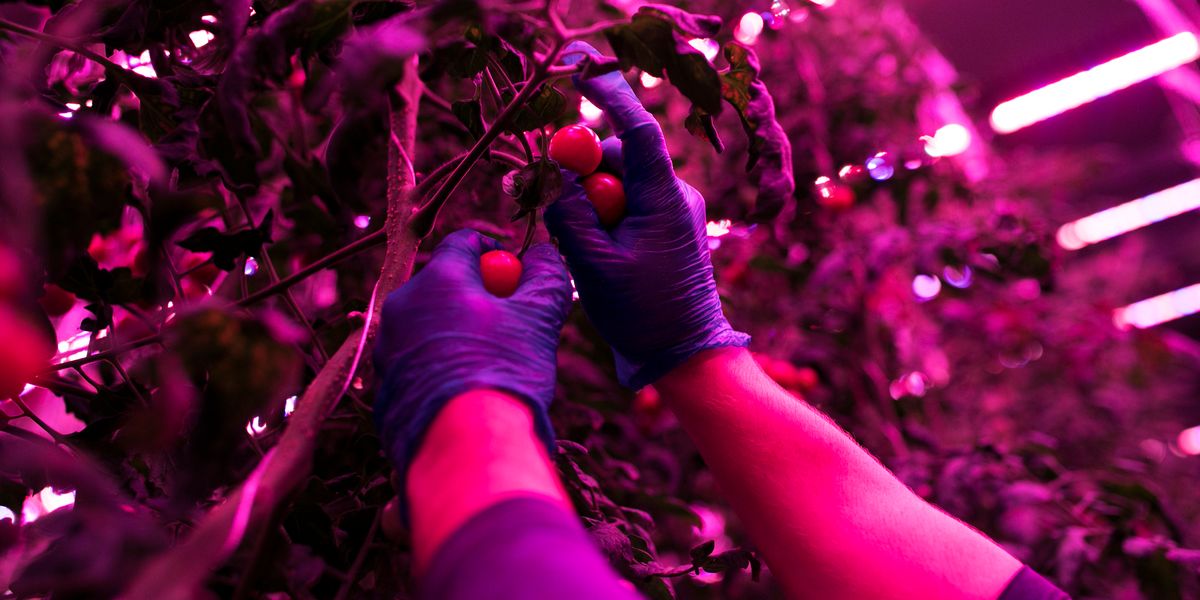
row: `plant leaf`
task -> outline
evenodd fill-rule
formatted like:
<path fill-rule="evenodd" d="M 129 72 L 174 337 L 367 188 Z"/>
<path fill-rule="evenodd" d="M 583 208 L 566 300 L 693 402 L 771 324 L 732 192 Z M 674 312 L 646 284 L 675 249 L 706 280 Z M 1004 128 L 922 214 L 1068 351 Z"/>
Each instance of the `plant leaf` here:
<path fill-rule="evenodd" d="M 766 87 L 759 78 L 759 63 L 753 51 L 737 42 L 729 42 L 724 47 L 724 54 L 730 65 L 729 71 L 721 75 L 722 97 L 736 109 L 749 141 L 749 154 L 746 167 L 752 180 L 758 186 L 758 198 L 749 219 L 760 222 L 774 218 L 794 196 L 795 188 L 790 140 L 776 119 L 774 103 Z"/>
<path fill-rule="evenodd" d="M 244 255 L 257 256 L 263 244 L 271 243 L 271 230 L 273 218 L 273 211 L 269 211 L 259 226 L 231 233 L 225 233 L 213 227 L 206 227 L 199 229 L 176 244 L 194 252 L 212 252 L 211 259 L 214 265 L 223 270 L 230 271 L 234 269 L 236 259 Z"/>
<path fill-rule="evenodd" d="M 606 29 L 604 33 L 619 61 L 622 71 L 635 66 L 655 77 L 665 78 L 694 104 L 713 115 L 721 112 L 721 79 L 713 65 L 701 53 L 689 44 L 690 38 L 714 36 L 720 25 L 719 18 L 691 14 L 674 8 L 657 5 L 641 6 L 628 24 L 616 25 Z"/>

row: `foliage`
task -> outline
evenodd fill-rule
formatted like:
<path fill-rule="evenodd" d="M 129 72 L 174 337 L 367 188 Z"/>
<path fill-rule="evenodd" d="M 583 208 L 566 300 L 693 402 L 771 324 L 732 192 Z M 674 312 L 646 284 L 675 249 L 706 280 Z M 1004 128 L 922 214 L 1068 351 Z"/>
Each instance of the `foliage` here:
<path fill-rule="evenodd" d="M 578 97 L 564 79 L 619 70 L 667 78 L 669 85 L 638 91 L 666 128 L 678 172 L 710 198 L 709 217 L 732 219 L 732 233 L 711 242 L 730 321 L 755 335 L 755 348 L 784 384 L 827 411 L 919 493 L 982 530 L 1079 597 L 1187 597 L 1197 594 L 1195 538 L 1200 512 L 1185 500 L 1197 469 L 1155 441 L 1179 431 L 1179 401 L 1194 391 L 1192 347 L 1167 333 L 1114 331 L 1102 282 L 1116 275 L 1110 263 L 1065 270 L 1053 249 L 1046 220 L 1067 177 L 1029 169 L 1018 157 L 976 156 L 993 174 L 973 177 L 964 159 L 933 162 L 914 148 L 932 99 L 945 97 L 922 58 L 932 54 L 888 0 L 843 3 L 827 11 L 798 7 L 750 46 L 727 40 L 715 66 L 688 42 L 697 37 L 728 40 L 744 7 L 696 0 L 685 11 L 669 6 L 579 5 L 453 0 L 437 3 L 374 0 L 206 1 L 177 6 L 140 0 L 84 0 L 0 6 L 0 169 L 5 178 L 4 241 L 40 259 L 27 265 L 25 298 L 11 300 L 32 312 L 45 283 L 76 294 L 79 305 L 54 321 L 60 342 L 81 339 L 25 398 L 34 410 L 68 410 L 49 435 L 15 409 L 0 419 L 0 505 L 18 510 L 43 488 L 76 490 L 76 506 L 16 527 L 0 519 L 0 586 L 20 595 L 107 596 L 146 573 L 153 556 L 187 547 L 221 505 L 302 418 L 320 435 L 311 463 L 280 509 L 249 528 L 204 584 L 216 594 L 407 597 L 412 590 L 405 542 L 378 544 L 375 521 L 394 491 L 370 419 L 372 376 L 363 366 L 335 389 L 330 413 L 305 416 L 303 404 L 342 354 L 327 349 L 367 340 L 384 239 L 404 236 L 382 226 L 411 194 L 415 213 L 403 226 L 417 240 L 469 225 L 515 246 L 541 236 L 536 215 L 562 183 L 544 151 L 551 127 L 577 122 Z M 575 310 L 560 353 L 560 394 L 552 413 L 560 440 L 555 462 L 583 521 L 619 571 L 652 598 L 768 597 L 772 586 L 693 447 L 648 389 L 634 394 L 616 387 L 609 351 Z M 805 184 L 885 150 L 895 173 L 889 180 L 847 182 L 859 200 L 848 212 L 820 206 Z M 413 146 L 395 124 L 415 59 L 423 88 Z M 608 42 L 617 60 L 562 64 L 555 60 L 568 37 Z M 938 298 L 919 303 L 910 287 L 917 273 L 945 280 Z M 411 168 L 417 185 L 397 196 L 394 179 Z M 724 153 L 688 147 L 696 135 Z M 58 446 L 28 439 L 37 433 L 57 437 Z M 809 374 L 783 381 L 783 365 Z"/>

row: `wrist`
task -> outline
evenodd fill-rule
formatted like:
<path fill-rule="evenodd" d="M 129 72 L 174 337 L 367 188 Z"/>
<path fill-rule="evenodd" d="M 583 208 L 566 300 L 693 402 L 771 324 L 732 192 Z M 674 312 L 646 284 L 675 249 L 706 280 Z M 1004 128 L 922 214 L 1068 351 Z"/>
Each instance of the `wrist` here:
<path fill-rule="evenodd" d="M 698 382 L 719 382 L 727 377 L 730 369 L 753 366 L 754 361 L 748 349 L 741 346 L 727 346 L 701 350 L 662 376 L 654 386 L 661 394 L 674 396 L 685 390 L 694 388 Z"/>
<path fill-rule="evenodd" d="M 527 496 L 547 498 L 570 509 L 565 493 L 558 481 L 544 444 L 535 428 L 537 413 L 529 404 L 506 392 L 490 389 L 475 389 L 453 397 L 433 421 L 402 480 L 409 513 L 418 568 L 427 565 L 441 543 L 474 515 L 497 503 L 516 497 Z"/>
<path fill-rule="evenodd" d="M 696 335 L 674 346 L 656 353 L 651 357 L 642 362 L 634 362 L 618 353 L 617 358 L 618 379 L 626 386 L 635 389 L 654 384 L 700 356 L 719 350 L 745 349 L 750 343 L 750 335 L 734 330 L 722 316 L 719 321 Z"/>

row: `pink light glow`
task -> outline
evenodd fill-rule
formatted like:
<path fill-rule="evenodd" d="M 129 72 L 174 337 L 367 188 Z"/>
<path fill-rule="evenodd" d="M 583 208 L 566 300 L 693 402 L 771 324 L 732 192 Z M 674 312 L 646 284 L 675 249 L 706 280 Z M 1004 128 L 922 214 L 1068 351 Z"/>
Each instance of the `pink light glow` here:
<path fill-rule="evenodd" d="M 1002 134 L 1011 133 L 1184 65 L 1200 58 L 1200 42 L 1192 32 L 1183 32 L 1000 104 L 992 111 L 991 124 L 994 130 Z"/>
<path fill-rule="evenodd" d="M 732 221 L 729 219 L 722 219 L 715 221 L 708 221 L 706 225 L 706 232 L 709 237 L 716 238 L 722 237 L 730 233 L 732 225 Z"/>
<path fill-rule="evenodd" d="M 1130 327 L 1146 328 L 1193 314 L 1200 311 L 1200 284 L 1193 285 L 1137 302 L 1115 310 L 1113 317 L 1114 325 L 1121 329 L 1126 329 Z"/>
<path fill-rule="evenodd" d="M 579 110 L 580 114 L 584 121 L 590 124 L 598 124 L 603 117 L 603 110 L 598 107 L 586 98 L 581 98 Z"/>
<path fill-rule="evenodd" d="M 922 139 L 925 143 L 924 150 L 930 157 L 947 157 L 959 155 L 966 151 L 971 145 L 971 135 L 969 130 L 961 124 L 951 123 L 940 128 L 931 136 L 923 136 Z"/>
<path fill-rule="evenodd" d="M 1063 225 L 1057 231 L 1057 240 L 1060 246 L 1068 250 L 1076 250 L 1112 238 L 1200 207 L 1200 179 L 1196 179 L 1102 211 Z"/>
<path fill-rule="evenodd" d="M 763 30 L 764 26 L 764 22 L 762 16 L 756 12 L 747 12 L 741 18 L 734 32 L 734 36 L 738 41 L 748 45 L 753 45 Z"/>
<path fill-rule="evenodd" d="M 657 87 L 662 83 L 662 79 L 654 76 L 648 73 L 642 72 L 640 76 L 640 80 L 643 87 L 647 89 L 651 89 Z"/>
<path fill-rule="evenodd" d="M 714 40 L 707 38 L 694 38 L 688 41 L 690 46 L 699 51 L 704 55 L 707 60 L 711 61 L 716 58 L 720 50 L 719 44 Z"/>
<path fill-rule="evenodd" d="M 22 508 L 22 519 L 24 523 L 30 523 L 61 508 L 74 506 L 76 494 L 74 490 L 64 490 L 60 493 L 49 486 L 39 492 L 32 494 L 25 499 Z"/>
<path fill-rule="evenodd" d="M 1184 430 L 1180 432 L 1177 438 L 1177 446 L 1182 453 L 1189 456 L 1193 456 L 1200 455 L 1200 426 L 1195 426 Z"/>

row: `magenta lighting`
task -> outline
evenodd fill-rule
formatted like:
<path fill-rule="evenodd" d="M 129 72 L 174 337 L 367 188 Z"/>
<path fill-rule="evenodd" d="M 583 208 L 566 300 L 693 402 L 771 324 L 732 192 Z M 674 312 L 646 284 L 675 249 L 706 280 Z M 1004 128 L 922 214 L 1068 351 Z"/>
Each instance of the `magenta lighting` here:
<path fill-rule="evenodd" d="M 990 122 L 995 131 L 1002 134 L 1011 133 L 1184 65 L 1200 58 L 1200 43 L 1192 32 L 1183 32 L 1000 104 L 992 112 Z"/>
<path fill-rule="evenodd" d="M 1113 322 L 1119 329 L 1136 328 L 1147 328 L 1192 314 L 1200 312 L 1200 284 L 1195 284 L 1125 306 L 1114 311 Z"/>
<path fill-rule="evenodd" d="M 1063 225 L 1057 231 L 1057 240 L 1060 246 L 1068 250 L 1076 250 L 1112 238 L 1200 207 L 1200 179 L 1196 179 L 1102 211 Z"/>

